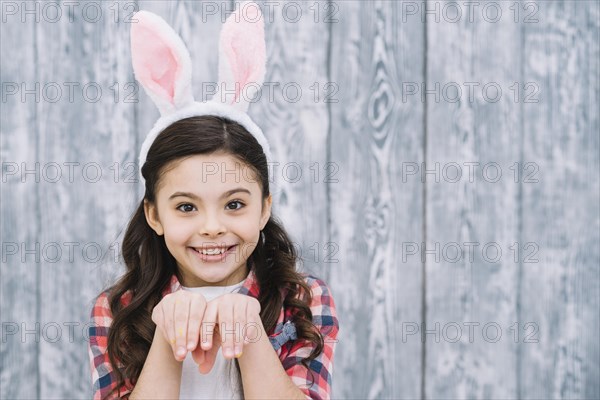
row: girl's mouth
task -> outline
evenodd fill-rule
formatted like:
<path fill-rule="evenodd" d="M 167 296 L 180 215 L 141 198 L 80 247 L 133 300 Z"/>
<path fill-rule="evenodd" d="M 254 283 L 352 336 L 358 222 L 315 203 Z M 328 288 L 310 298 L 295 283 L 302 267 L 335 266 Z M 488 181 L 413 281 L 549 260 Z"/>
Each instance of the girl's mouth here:
<path fill-rule="evenodd" d="M 200 251 L 194 248 L 189 247 L 197 257 L 201 260 L 207 262 L 212 262 L 223 261 L 227 256 L 235 251 L 237 247 L 237 244 L 227 248 L 227 250 L 222 253 L 214 254 L 215 255 L 208 254 L 204 254 Z"/>

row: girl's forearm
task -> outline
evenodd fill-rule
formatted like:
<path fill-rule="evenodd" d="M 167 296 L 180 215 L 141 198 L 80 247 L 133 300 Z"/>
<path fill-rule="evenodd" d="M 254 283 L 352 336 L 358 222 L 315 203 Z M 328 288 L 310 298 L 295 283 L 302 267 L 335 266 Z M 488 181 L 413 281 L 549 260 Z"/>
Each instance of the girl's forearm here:
<path fill-rule="evenodd" d="M 307 396 L 294 384 L 289 376 L 288 376 L 270 342 L 262 324 L 260 324 L 260 333 L 258 340 L 244 346 L 242 355 L 238 360 L 242 376 L 244 396 L 247 399 L 295 399 L 306 400 Z"/>
<path fill-rule="evenodd" d="M 179 398 L 179 394 L 182 374 L 182 362 L 177 361 L 173 354 L 172 348 L 163 335 L 160 329 L 156 329 L 152 344 L 136 385 L 129 397 L 130 400 L 139 399 L 175 399 Z"/>

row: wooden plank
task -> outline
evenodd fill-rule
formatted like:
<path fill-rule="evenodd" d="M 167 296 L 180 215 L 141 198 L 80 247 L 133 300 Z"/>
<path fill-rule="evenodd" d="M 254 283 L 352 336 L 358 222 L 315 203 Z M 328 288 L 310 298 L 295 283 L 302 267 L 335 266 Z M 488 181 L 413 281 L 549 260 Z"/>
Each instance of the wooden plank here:
<path fill-rule="evenodd" d="M 514 181 L 511 168 L 520 158 L 522 129 L 520 125 L 520 103 L 515 103 L 510 87 L 521 80 L 519 68 L 521 51 L 520 26 L 512 18 L 509 2 L 482 3 L 471 19 L 462 4 L 435 1 L 427 4 L 434 13 L 427 17 L 427 87 L 419 90 L 427 99 L 426 166 L 420 167 L 426 182 L 426 243 L 424 247 L 426 264 L 426 318 L 421 330 L 426 348 L 425 389 L 424 397 L 434 399 L 495 398 L 517 398 L 517 345 L 512 339 L 511 328 L 517 319 L 517 293 L 519 264 L 514 261 L 511 245 L 519 240 L 519 183 Z M 484 19 L 480 11 L 488 4 L 501 9 L 501 17 L 497 18 L 491 9 Z"/>
<path fill-rule="evenodd" d="M 0 318 L 2 322 L 2 339 L 0 343 L 0 398 L 37 398 L 40 391 L 38 354 L 40 338 L 36 324 L 39 320 L 39 282 L 36 245 L 39 241 L 40 217 L 40 191 L 35 172 L 29 173 L 24 171 L 34 171 L 39 155 L 39 133 L 40 117 L 34 91 L 38 66 L 36 62 L 36 25 L 31 18 L 23 23 L 18 15 L 9 15 L 7 10 L 6 19 L 1 23 L 0 79 L 3 97 L 0 109 L 0 155 L 2 166 L 0 233 L 2 245 L 2 261 L 0 265 Z M 13 51 L 17 46 L 20 51 Z"/>
<path fill-rule="evenodd" d="M 57 22 L 43 18 L 38 25 L 37 62 L 40 66 L 37 78 L 42 84 L 54 82 L 64 90 L 57 101 L 42 101 L 39 105 L 41 120 L 39 137 L 41 150 L 39 160 L 42 165 L 59 164 L 62 175 L 56 182 L 46 178 L 39 185 L 41 200 L 41 213 L 39 235 L 42 245 L 50 245 L 48 254 L 42 258 L 40 273 L 40 323 L 47 328 L 37 355 L 40 365 L 40 398 L 90 397 L 92 386 L 87 348 L 87 325 L 94 297 L 120 273 L 118 235 L 125 227 L 132 209 L 135 184 L 125 180 L 136 169 L 127 162 L 136 160 L 136 136 L 133 128 L 135 103 L 126 97 L 135 91 L 128 84 L 132 81 L 129 42 L 130 25 L 121 21 L 131 11 L 116 3 L 94 4 L 85 15 L 79 8 L 71 18 L 65 11 Z M 74 82 L 72 102 L 66 89 L 67 82 Z M 52 249 L 53 243 L 61 252 L 56 260 Z M 68 165 L 73 162 L 71 179 Z M 94 9 L 102 11 L 95 18 Z"/>
<path fill-rule="evenodd" d="M 331 241 L 337 245 L 339 263 L 332 270 L 332 281 L 336 283 L 338 314 L 340 323 L 334 383 L 336 398 L 420 398 L 421 346 L 419 339 L 403 337 L 401 328 L 418 322 L 421 317 L 421 262 L 416 258 L 403 260 L 399 252 L 403 243 L 422 241 L 422 183 L 417 179 L 401 181 L 403 162 L 421 163 L 422 159 L 423 105 L 418 97 L 402 99 L 402 83 L 423 81 L 423 27 L 418 19 L 402 21 L 402 2 L 364 1 L 334 2 L 340 8 L 336 16 L 339 21 L 331 25 L 331 80 L 340 89 L 335 98 L 340 102 L 331 103 L 331 159 L 337 166 L 339 183 L 330 184 Z"/>
<path fill-rule="evenodd" d="M 521 394 L 523 398 L 582 399 L 600 399 L 600 344 L 598 340 L 600 299 L 599 251 L 600 233 L 599 134 L 599 114 L 600 84 L 598 75 L 600 55 L 599 3 L 589 1 L 569 2 L 539 2 L 538 23 L 525 26 L 524 78 L 539 85 L 539 102 L 524 103 L 524 160 L 535 163 L 539 171 L 539 183 L 523 185 L 523 240 L 535 242 L 540 250 L 532 258 L 540 261 L 522 264 L 521 322 L 532 321 L 539 327 L 537 334 L 538 341 L 522 345 L 519 369 L 523 373 Z"/>

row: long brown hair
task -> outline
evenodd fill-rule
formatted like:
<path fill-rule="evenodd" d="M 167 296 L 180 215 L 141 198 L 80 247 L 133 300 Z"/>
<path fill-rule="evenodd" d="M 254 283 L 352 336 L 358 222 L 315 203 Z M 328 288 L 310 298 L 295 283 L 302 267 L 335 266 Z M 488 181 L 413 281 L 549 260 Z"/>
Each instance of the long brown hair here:
<path fill-rule="evenodd" d="M 156 327 L 151 318 L 152 311 L 162 298 L 162 293 L 174 273 L 181 282 L 181 276 L 174 258 L 167 249 L 163 236 L 157 235 L 146 222 L 142 200 L 130 220 L 122 244 L 123 259 L 126 265 L 126 272 L 110 289 L 108 299 L 113 317 L 108 336 L 108 351 L 111 364 L 118 380 L 117 385 L 109 395 L 129 380 L 132 385 L 136 384 L 151 346 Z M 262 192 L 263 206 L 270 193 L 267 160 L 260 144 L 243 126 L 226 118 L 214 116 L 196 116 L 177 121 L 162 131 L 151 146 L 141 172 L 145 180 L 145 199 L 155 204 L 157 185 L 172 161 L 188 156 L 218 152 L 226 152 L 250 167 L 256 176 Z M 260 317 L 266 332 L 271 333 L 277 322 L 282 306 L 293 309 L 298 340 L 308 340 L 314 347 L 310 355 L 300 361 L 305 367 L 323 351 L 324 339 L 312 322 L 312 314 L 309 306 L 312 300 L 311 291 L 301 274 L 296 269 L 297 253 L 288 235 L 277 218 L 272 214 L 263 230 L 264 236 L 247 260 L 247 266 L 253 268 L 260 288 L 258 299 L 261 305 Z M 121 297 L 128 291 L 131 295 L 130 303 L 124 307 Z M 234 359 L 238 374 L 240 373 L 238 360 Z M 281 288 L 288 292 L 284 299 L 281 294 Z"/>

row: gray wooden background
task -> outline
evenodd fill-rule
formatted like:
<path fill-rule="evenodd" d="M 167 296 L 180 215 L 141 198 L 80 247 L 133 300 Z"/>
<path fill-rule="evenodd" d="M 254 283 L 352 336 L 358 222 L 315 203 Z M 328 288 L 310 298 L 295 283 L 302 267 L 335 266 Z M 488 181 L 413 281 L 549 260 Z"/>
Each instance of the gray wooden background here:
<path fill-rule="evenodd" d="M 250 106 L 250 114 L 263 127 L 281 167 L 273 169 L 286 194 L 273 211 L 282 218 L 303 256 L 302 268 L 320 275 L 332 288 L 341 325 L 335 358 L 333 398 L 364 399 L 600 399 L 600 286 L 599 3 L 595 1 L 483 1 L 473 4 L 431 1 L 307 1 L 273 2 L 266 20 L 268 64 L 266 82 L 272 82 L 273 98 L 263 86 L 263 98 Z M 128 17 L 134 9 L 147 9 L 162 15 L 181 35 L 192 54 L 196 98 L 204 98 L 202 83 L 216 81 L 218 32 L 231 2 L 166 1 L 45 3 L 2 1 L 1 64 L 2 256 L 0 294 L 2 333 L 0 356 L 1 399 L 89 398 L 91 385 L 85 329 L 93 297 L 122 273 L 118 250 L 128 219 L 141 197 L 135 163 L 142 140 L 159 114 L 144 92 L 134 84 L 130 58 Z"/>

